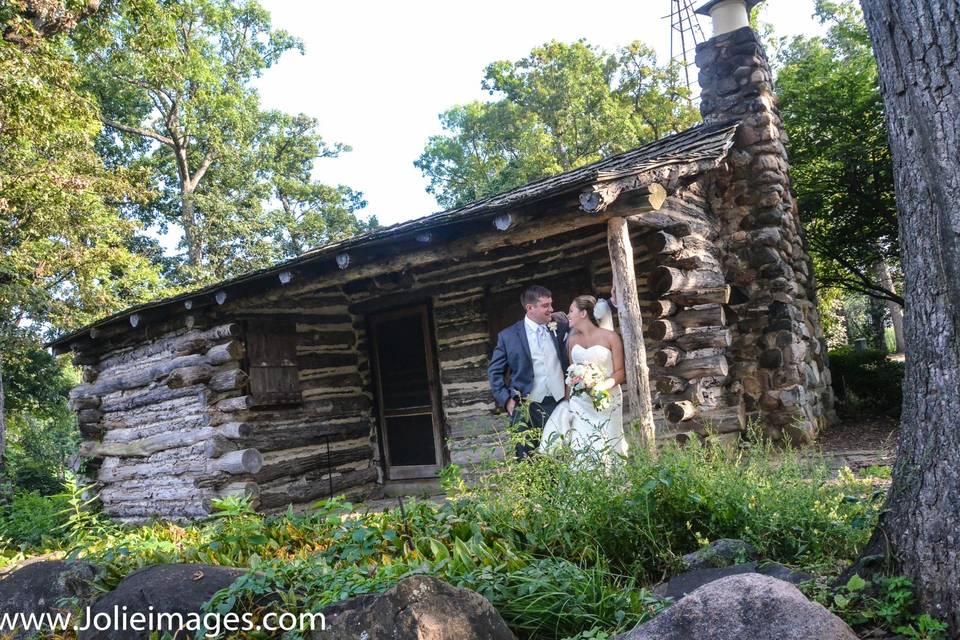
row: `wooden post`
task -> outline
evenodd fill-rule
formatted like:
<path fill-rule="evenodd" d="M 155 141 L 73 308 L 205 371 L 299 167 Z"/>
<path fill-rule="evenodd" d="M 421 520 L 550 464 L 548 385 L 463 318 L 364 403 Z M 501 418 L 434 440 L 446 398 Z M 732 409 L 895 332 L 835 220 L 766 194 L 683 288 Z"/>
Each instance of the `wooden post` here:
<path fill-rule="evenodd" d="M 630 415 L 639 422 L 639 438 L 642 445 L 655 454 L 655 427 L 653 418 L 649 378 L 642 329 L 642 319 L 637 291 L 633 252 L 626 220 L 621 217 L 613 217 L 608 222 L 608 245 L 619 312 L 620 328 L 624 344 L 626 376 L 626 392 Z"/>

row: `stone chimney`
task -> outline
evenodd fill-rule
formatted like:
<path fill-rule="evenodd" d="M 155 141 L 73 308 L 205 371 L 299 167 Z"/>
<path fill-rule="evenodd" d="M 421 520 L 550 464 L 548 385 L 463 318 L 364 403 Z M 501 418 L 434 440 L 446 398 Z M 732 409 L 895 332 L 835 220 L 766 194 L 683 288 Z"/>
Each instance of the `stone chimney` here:
<path fill-rule="evenodd" d="M 760 0 L 710 0 L 696 11 L 712 17 L 713 37 L 697 47 L 702 115 L 706 123 L 740 120 L 741 124 L 726 166 L 707 187 L 708 199 L 722 229 L 723 270 L 733 289 L 730 304 L 737 317 L 733 344 L 731 376 L 741 385 L 746 414 L 761 418 L 768 435 L 800 443 L 811 441 L 822 427 L 835 419 L 825 343 L 818 317 L 811 261 L 807 252 L 795 199 L 791 193 L 786 134 L 777 107 L 771 69 L 759 38 L 749 25 L 749 12 Z"/>

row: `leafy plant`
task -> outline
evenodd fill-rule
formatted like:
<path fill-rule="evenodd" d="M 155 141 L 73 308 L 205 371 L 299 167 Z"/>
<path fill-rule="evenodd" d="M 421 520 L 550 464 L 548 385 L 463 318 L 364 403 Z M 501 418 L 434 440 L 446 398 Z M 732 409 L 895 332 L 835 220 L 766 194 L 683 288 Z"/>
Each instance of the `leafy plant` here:
<path fill-rule="evenodd" d="M 877 628 L 893 632 L 905 637 L 927 640 L 938 640 L 946 637 L 947 625 L 927 614 L 918 612 L 911 581 L 903 576 L 882 577 L 874 581 L 866 580 L 855 574 L 845 584 L 835 588 L 818 585 L 808 586 L 809 595 L 841 617 L 855 629 L 866 630 Z"/>

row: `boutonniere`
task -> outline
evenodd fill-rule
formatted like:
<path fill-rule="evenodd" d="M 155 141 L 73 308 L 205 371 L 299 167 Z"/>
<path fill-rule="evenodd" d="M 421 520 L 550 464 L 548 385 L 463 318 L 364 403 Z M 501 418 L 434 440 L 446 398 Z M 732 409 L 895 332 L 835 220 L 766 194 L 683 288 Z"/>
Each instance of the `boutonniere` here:
<path fill-rule="evenodd" d="M 547 327 L 556 338 L 558 334 L 557 335 L 558 326 L 556 321 L 551 321 L 547 323 Z"/>

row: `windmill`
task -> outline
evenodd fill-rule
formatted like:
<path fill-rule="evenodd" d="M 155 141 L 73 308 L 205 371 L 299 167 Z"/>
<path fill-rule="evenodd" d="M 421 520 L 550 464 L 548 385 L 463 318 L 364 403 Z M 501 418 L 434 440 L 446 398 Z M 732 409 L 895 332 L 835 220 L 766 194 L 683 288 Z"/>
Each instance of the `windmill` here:
<path fill-rule="evenodd" d="M 694 0 L 671 0 L 671 32 L 670 55 L 671 61 L 675 61 L 681 66 L 681 80 L 686 83 L 688 89 L 691 102 L 696 102 L 699 98 L 699 86 L 695 61 L 696 46 L 706 40 L 697 16 L 693 8 Z"/>

